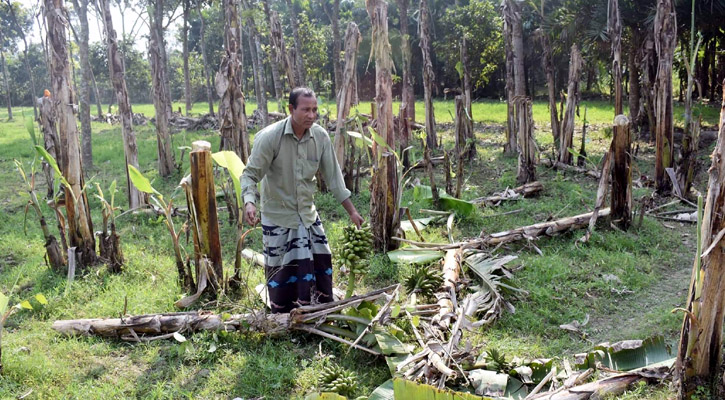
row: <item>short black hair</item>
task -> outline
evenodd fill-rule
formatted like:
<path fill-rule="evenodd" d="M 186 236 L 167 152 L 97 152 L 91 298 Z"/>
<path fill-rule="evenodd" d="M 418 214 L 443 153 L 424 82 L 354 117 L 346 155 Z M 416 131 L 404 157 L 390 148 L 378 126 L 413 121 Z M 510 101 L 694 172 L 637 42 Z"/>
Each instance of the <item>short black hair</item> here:
<path fill-rule="evenodd" d="M 299 96 L 306 97 L 317 97 L 312 89 L 305 87 L 296 87 L 290 92 L 289 99 L 289 103 L 293 108 L 297 108 L 297 100 Z"/>

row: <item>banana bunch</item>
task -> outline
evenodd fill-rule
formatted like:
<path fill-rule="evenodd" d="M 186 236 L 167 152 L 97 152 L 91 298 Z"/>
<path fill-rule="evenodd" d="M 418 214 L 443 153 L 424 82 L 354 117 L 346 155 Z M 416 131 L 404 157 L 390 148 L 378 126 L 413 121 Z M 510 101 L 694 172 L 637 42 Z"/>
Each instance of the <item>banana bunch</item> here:
<path fill-rule="evenodd" d="M 373 241 L 373 237 L 370 226 L 366 221 L 359 229 L 354 225 L 347 226 L 343 228 L 343 235 L 341 248 L 339 252 L 340 265 L 347 270 L 357 275 L 366 275 L 369 264 L 364 262 L 372 252 Z"/>
<path fill-rule="evenodd" d="M 407 293 L 411 294 L 415 292 L 420 293 L 425 297 L 430 297 L 440 288 L 443 282 L 443 278 L 441 272 L 424 265 L 417 265 L 412 268 L 410 273 L 405 279 L 404 283 Z"/>
<path fill-rule="evenodd" d="M 334 392 L 343 395 L 349 395 L 354 392 L 357 386 L 357 380 L 355 376 L 352 372 L 348 371 L 337 365 L 333 364 L 323 368 L 321 376 L 318 379 L 318 384 L 322 392 Z"/>

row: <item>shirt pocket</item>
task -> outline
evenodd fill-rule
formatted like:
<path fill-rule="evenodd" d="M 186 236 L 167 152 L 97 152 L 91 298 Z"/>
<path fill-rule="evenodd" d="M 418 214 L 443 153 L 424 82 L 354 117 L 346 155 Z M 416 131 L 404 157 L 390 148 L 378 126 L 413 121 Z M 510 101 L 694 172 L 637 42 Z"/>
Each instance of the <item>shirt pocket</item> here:
<path fill-rule="evenodd" d="M 319 160 L 311 160 L 301 160 L 302 166 L 302 176 L 304 180 L 314 180 L 317 172 L 319 168 Z"/>

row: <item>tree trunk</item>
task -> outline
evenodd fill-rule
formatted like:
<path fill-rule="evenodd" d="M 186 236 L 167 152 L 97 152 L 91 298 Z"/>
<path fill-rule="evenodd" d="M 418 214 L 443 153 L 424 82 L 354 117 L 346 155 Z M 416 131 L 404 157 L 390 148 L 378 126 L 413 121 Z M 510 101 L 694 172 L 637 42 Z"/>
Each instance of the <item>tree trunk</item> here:
<path fill-rule="evenodd" d="M 383 0 L 366 0 L 366 8 L 371 20 L 372 30 L 372 51 L 375 58 L 376 84 L 376 95 L 375 99 L 378 134 L 386 140 L 387 148 L 373 143 L 373 174 L 371 186 L 371 224 L 374 233 L 376 250 L 387 251 L 397 247 L 397 243 L 390 238 L 399 230 L 400 219 L 398 210 L 400 194 L 395 156 L 387 149 L 395 149 L 395 133 L 393 124 L 392 101 L 392 68 L 391 49 L 388 37 L 387 12 L 387 3 Z"/>
<path fill-rule="evenodd" d="M 504 22 L 503 28 L 504 36 L 506 60 L 506 70 L 505 75 L 507 103 L 507 113 L 506 136 L 507 141 L 504 147 L 504 152 L 511 155 L 517 153 L 516 138 L 517 131 L 514 102 L 515 92 L 514 67 L 513 44 L 513 12 L 510 1 L 506 0 L 502 2 L 501 11 Z"/>
<path fill-rule="evenodd" d="M 693 70 L 699 47 L 700 41 L 695 44 L 695 4 L 693 0 L 692 5 L 692 12 L 691 31 L 689 47 L 690 60 L 685 56 L 687 79 L 687 87 L 684 102 L 685 113 L 684 114 L 684 127 L 680 149 L 680 157 L 677 163 L 676 170 L 676 176 L 678 184 L 682 192 L 683 196 L 688 196 L 694 178 L 698 145 L 700 123 L 699 119 L 693 119 L 692 110 L 692 99 L 694 82 L 693 81 Z M 684 50 L 683 44 L 683 54 L 688 54 Z"/>
<path fill-rule="evenodd" d="M 612 176 L 611 219 L 622 229 L 626 231 L 629 227 L 631 222 L 632 191 L 631 186 L 631 158 L 629 121 L 623 114 L 623 92 L 621 54 L 621 22 L 618 4 L 618 0 L 609 0 L 609 23 L 608 30 L 612 51 L 612 68 L 614 91 L 614 104 L 615 116 L 613 130 L 613 136 L 612 155 L 613 159 Z"/>
<path fill-rule="evenodd" d="M 194 208 L 196 229 L 192 229 L 199 252 L 195 256 L 197 268 L 205 268 L 208 263 L 198 262 L 203 258 L 208 259 L 212 270 L 208 274 L 212 295 L 216 295 L 223 286 L 224 278 L 216 201 L 211 151 L 211 145 L 205 141 L 196 141 L 192 143 L 193 149 L 190 154 L 191 173 L 191 181 L 193 204 L 188 204 L 189 208 Z M 197 277 L 202 276 L 197 270 Z"/>
<path fill-rule="evenodd" d="M 279 50 L 274 40 L 270 39 L 269 49 L 270 51 L 270 58 L 269 62 L 272 75 L 273 85 L 275 92 L 275 98 L 277 99 L 278 107 L 278 111 L 281 113 L 286 113 L 283 101 L 284 95 L 284 91 L 281 80 L 279 68 L 280 64 L 279 62 L 280 58 L 279 53 L 278 55 Z M 270 37 L 271 35 L 271 25 L 272 27 L 271 15 L 269 5 L 269 0 L 264 0 L 263 3 L 265 14 L 268 23 L 270 27 Z"/>
<path fill-rule="evenodd" d="M 257 108 L 261 114 L 263 125 L 267 127 L 269 120 L 267 105 L 266 88 L 262 58 L 263 57 L 259 39 L 259 35 L 254 18 L 254 9 L 255 5 L 243 0 L 241 4 L 247 15 L 246 18 L 248 33 L 247 39 L 249 46 L 254 76 L 254 82 L 257 105 Z"/>
<path fill-rule="evenodd" d="M 5 55 L 5 51 L 0 51 L 0 60 L 2 64 L 2 68 L 3 78 L 5 85 L 6 103 L 8 114 L 8 121 L 13 120 L 11 99 L 12 97 L 10 89 L 10 83 L 8 75 L 6 62 Z"/>
<path fill-rule="evenodd" d="M 701 386 L 708 388 L 714 387 L 720 380 L 722 360 L 721 354 L 722 344 L 723 317 L 725 313 L 725 297 L 723 296 L 725 284 L 725 249 L 719 243 L 722 239 L 721 234 L 725 226 L 725 129 L 725 90 L 721 107 L 718 141 L 712 155 L 712 165 L 709 171 L 709 180 L 704 212 L 700 229 L 698 233 L 698 249 L 696 253 L 688 297 L 687 312 L 684 318 L 675 370 L 679 399 L 692 399 L 697 388 Z M 701 256 L 702 249 L 707 249 Z M 713 398 L 718 398 L 715 392 Z"/>
<path fill-rule="evenodd" d="M 437 148 L 437 140 L 435 123 L 434 110 L 432 99 L 432 92 L 435 79 L 430 51 L 430 14 L 427 0 L 420 0 L 419 31 L 420 42 L 419 45 L 422 51 L 423 67 L 424 94 L 425 112 L 425 120 L 426 138 L 427 146 L 431 149 Z"/>
<path fill-rule="evenodd" d="M 109 0 L 100 0 L 99 3 L 103 18 L 108 56 L 109 71 L 119 109 L 119 118 L 121 122 L 125 159 L 129 209 L 137 208 L 147 203 L 147 197 L 132 184 L 129 173 L 128 165 L 132 165 L 139 170 L 138 151 L 135 134 L 133 128 L 133 120 L 125 77 L 125 67 L 116 37 L 116 32 L 112 23 Z"/>
<path fill-rule="evenodd" d="M 292 30 L 295 43 L 294 55 L 295 63 L 294 61 L 295 81 L 297 86 L 305 86 L 306 84 L 305 68 L 302 56 L 302 44 L 299 32 L 297 12 L 291 0 L 286 0 L 287 7 L 290 14 L 290 23 Z"/>
<path fill-rule="evenodd" d="M 172 150 L 169 128 L 170 105 L 166 82 L 166 67 L 163 56 L 164 50 L 162 17 L 163 0 L 155 0 L 149 10 L 149 18 L 152 22 L 150 31 L 149 48 L 149 62 L 151 71 L 152 85 L 155 113 L 155 121 L 157 137 L 157 150 L 160 176 L 166 177 L 172 174 L 175 167 L 174 154 Z"/>
<path fill-rule="evenodd" d="M 517 96 L 515 102 L 515 106 L 518 129 L 517 143 L 519 150 L 517 177 L 517 183 L 523 184 L 536 181 L 535 172 L 535 151 L 536 147 L 533 139 L 534 125 L 532 114 L 532 103 L 530 99 L 524 96 Z"/>
<path fill-rule="evenodd" d="M 183 6 L 182 39 L 182 54 L 183 62 L 184 84 L 185 112 L 186 116 L 189 116 L 192 108 L 192 98 L 189 67 L 189 57 L 188 34 L 189 28 L 188 24 L 190 9 L 190 5 L 189 0 L 183 0 Z"/>
<path fill-rule="evenodd" d="M 628 54 L 629 86 L 629 95 L 628 100 L 631 131 L 635 133 L 638 132 L 639 122 L 640 94 L 639 71 L 639 64 L 637 58 L 637 41 L 635 40 Z"/>
<path fill-rule="evenodd" d="M 399 147 L 401 152 L 404 148 L 408 147 L 411 134 L 411 127 L 415 120 L 415 99 L 412 81 L 411 60 L 412 54 L 410 42 L 410 37 L 408 29 L 409 22 L 408 13 L 409 0 L 397 0 L 399 10 L 401 43 L 402 70 L 402 86 L 401 101 L 399 111 L 399 134 L 398 138 L 400 143 Z M 410 168 L 410 161 L 408 151 L 403 154 L 403 165 L 405 169 Z"/>
<path fill-rule="evenodd" d="M 462 96 L 455 96 L 455 103 L 456 110 L 455 119 L 455 134 L 457 170 L 456 175 L 457 180 L 454 197 L 460 198 L 464 176 L 463 177 L 465 159 L 470 159 L 471 152 L 469 147 L 474 145 L 468 140 L 473 134 L 469 131 L 472 127 L 467 123 L 469 119 L 465 109 L 465 98 Z"/>
<path fill-rule="evenodd" d="M 357 103 L 357 56 L 359 45 L 362 39 L 358 27 L 354 22 L 350 22 L 347 28 L 345 38 L 345 58 L 343 74 L 339 94 L 337 101 L 337 115 L 335 135 L 335 149 L 336 157 L 341 169 L 343 170 L 347 187 L 351 188 L 352 169 L 353 165 L 346 158 L 348 149 L 351 144 L 348 137 L 345 123 L 352 106 Z"/>
<path fill-rule="evenodd" d="M 69 185 L 65 189 L 65 205 L 67 217 L 67 223 L 70 246 L 75 247 L 81 266 L 88 266 L 96 262 L 95 242 L 91 217 L 86 194 L 83 190 L 84 183 L 78 133 L 73 107 L 75 103 L 71 86 L 71 81 L 69 59 L 67 49 L 68 45 L 65 32 L 66 17 L 62 0 L 44 0 L 44 8 L 48 31 L 48 43 L 51 50 L 51 74 L 52 100 L 57 120 L 60 139 L 66 155 L 63 166 L 63 174 Z"/>
<path fill-rule="evenodd" d="M 41 101 L 40 113 L 39 117 L 40 127 L 43 134 L 43 142 L 45 150 L 57 161 L 61 172 L 65 163 L 60 140 L 57 131 L 55 112 L 51 99 L 44 96 Z M 46 199 L 50 199 L 54 198 L 54 170 L 47 162 L 43 161 L 42 166 L 46 178 L 47 188 L 47 192 Z"/>
<path fill-rule="evenodd" d="M 201 52 L 203 63 L 205 77 L 207 100 L 209 108 L 209 114 L 213 116 L 215 115 L 214 110 L 214 101 L 211 80 L 211 76 L 210 65 L 207 57 L 205 33 L 205 23 L 203 15 L 201 11 L 201 2 L 196 2 L 196 8 L 200 21 L 200 35 L 199 42 L 201 46 Z"/>
<path fill-rule="evenodd" d="M 245 100 L 241 83 L 241 64 L 238 51 L 239 40 L 237 25 L 238 21 L 236 4 L 231 0 L 224 0 L 225 13 L 225 53 L 216 76 L 217 95 L 221 97 L 219 108 L 219 122 L 221 138 L 220 146 L 222 150 L 234 151 L 246 165 L 250 150 L 249 139 L 246 128 Z"/>
<path fill-rule="evenodd" d="M 554 148 L 558 150 L 561 130 L 557 111 L 556 90 L 556 85 L 554 73 L 554 68 L 552 58 L 552 50 L 548 35 L 545 31 L 541 30 L 540 37 L 542 48 L 542 63 L 546 74 L 547 88 L 552 134 L 554 142 Z"/>
<path fill-rule="evenodd" d="M 567 164 L 572 164 L 572 153 L 568 150 L 573 147 L 573 140 L 575 124 L 575 115 L 579 97 L 579 79 L 580 71 L 583 65 L 582 58 L 576 43 L 571 48 L 567 97 L 566 104 L 566 111 L 562 123 L 560 139 L 559 158 L 559 162 Z"/>
<path fill-rule="evenodd" d="M 466 151 L 465 157 L 471 161 L 476 155 L 476 150 L 474 140 L 472 113 L 472 94 L 471 71 L 467 45 L 467 35 L 464 29 L 461 30 L 461 39 L 459 44 L 460 48 L 460 60 L 463 72 L 462 83 L 462 90 L 464 110 L 463 118 L 461 122 L 467 125 L 462 132 L 466 135 L 464 140 L 469 144 L 465 147 Z M 455 1 L 456 7 L 459 7 L 458 0 Z"/>
<path fill-rule="evenodd" d="M 270 12 L 270 40 L 275 48 L 279 49 L 277 63 L 282 65 L 287 77 L 288 84 L 290 89 L 297 87 L 296 80 L 296 75 L 290 55 L 286 48 L 284 37 L 280 22 L 279 17 L 276 11 L 272 10 Z"/>
<path fill-rule="evenodd" d="M 86 169 L 93 167 L 92 144 L 92 136 L 90 114 L 90 81 L 91 83 L 89 56 L 89 30 L 87 14 L 88 8 L 88 0 L 73 0 L 73 7 L 75 8 L 80 24 L 80 34 L 76 39 L 78 43 L 80 59 L 80 69 L 81 77 L 79 97 L 80 107 L 79 106 L 81 129 L 82 151 L 82 158 L 83 164 Z"/>
<path fill-rule="evenodd" d="M 342 86 L 343 74 L 340 56 L 341 54 L 342 47 L 339 24 L 340 0 L 333 0 L 333 6 L 331 18 L 332 32 L 332 62 L 333 66 L 336 92 L 339 95 Z"/>
<path fill-rule="evenodd" d="M 671 189 L 671 183 L 664 169 L 671 167 L 673 163 L 673 136 L 672 69 L 673 58 L 676 41 L 676 17 L 673 0 L 658 0 L 654 28 L 654 42 L 658 60 L 657 72 L 654 87 L 655 137 L 656 143 L 655 177 L 656 189 L 659 194 L 667 194 Z"/>

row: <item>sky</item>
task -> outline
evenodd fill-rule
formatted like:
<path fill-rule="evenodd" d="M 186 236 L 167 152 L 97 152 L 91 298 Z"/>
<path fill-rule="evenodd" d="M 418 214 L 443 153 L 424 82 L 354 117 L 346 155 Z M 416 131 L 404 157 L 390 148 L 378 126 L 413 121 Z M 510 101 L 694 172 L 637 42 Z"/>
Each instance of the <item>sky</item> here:
<path fill-rule="evenodd" d="M 111 1 L 111 11 L 114 27 L 120 39 L 122 32 L 122 20 L 125 25 L 126 33 L 130 35 L 132 31 L 135 35 L 135 42 L 134 47 L 138 50 L 145 52 L 147 45 L 147 40 L 148 28 L 144 20 L 139 17 L 136 11 L 129 9 L 125 11 L 122 18 L 121 12 L 117 6 L 115 1 Z M 90 43 L 102 41 L 102 37 L 103 26 L 102 22 L 98 17 L 93 4 L 93 0 L 89 6 L 88 18 L 89 22 L 89 39 Z M 13 2 L 18 2 L 26 9 L 34 10 L 37 13 L 43 0 L 10 0 Z M 40 30 L 36 21 L 34 22 L 32 34 L 29 40 L 37 44 L 40 40 Z M 64 1 L 65 7 L 72 7 L 72 1 Z M 170 32 L 166 35 L 167 43 L 173 37 Z M 45 23 L 40 15 L 41 23 Z"/>

